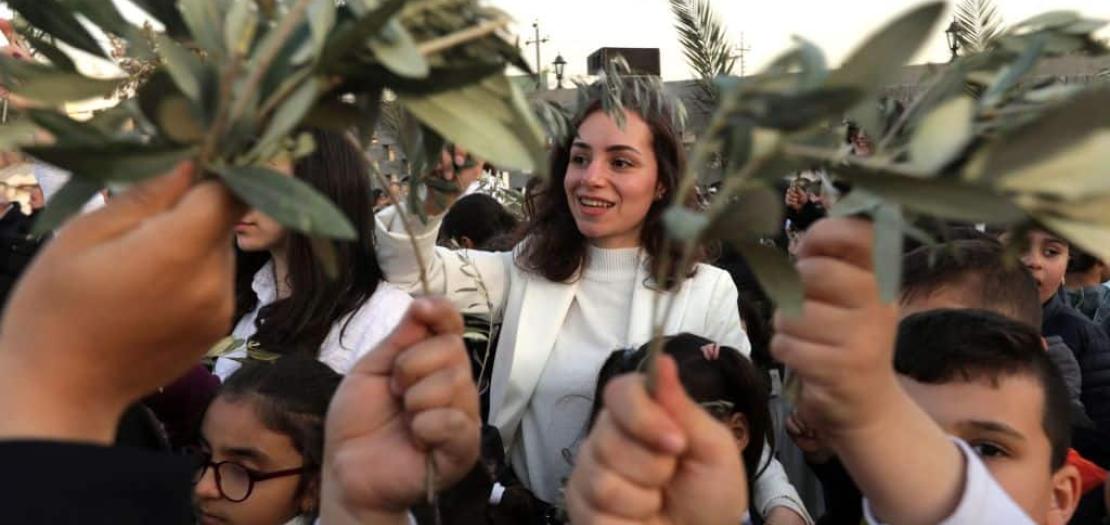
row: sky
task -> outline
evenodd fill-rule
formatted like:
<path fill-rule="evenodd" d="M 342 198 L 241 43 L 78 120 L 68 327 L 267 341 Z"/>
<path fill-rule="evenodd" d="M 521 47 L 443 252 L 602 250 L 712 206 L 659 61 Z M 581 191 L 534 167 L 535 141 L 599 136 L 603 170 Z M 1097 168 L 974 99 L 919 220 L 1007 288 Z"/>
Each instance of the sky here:
<path fill-rule="evenodd" d="M 567 76 L 586 74 L 586 56 L 600 47 L 661 47 L 663 77 L 667 80 L 687 79 L 692 76 L 684 62 L 667 0 L 487 0 L 490 4 L 507 11 L 517 22 L 513 29 L 524 42 L 533 39 L 532 23 L 538 19 L 542 36 L 550 39 L 542 48 L 542 60 L 547 68 L 559 53 L 568 61 Z M 739 45 L 742 37 L 747 48 L 747 73 L 753 73 L 790 47 L 793 35 L 803 36 L 825 50 L 830 66 L 836 66 L 870 33 L 901 13 L 921 4 L 922 0 L 853 0 L 840 2 L 824 0 L 712 0 L 712 4 L 729 31 L 734 43 Z M 1085 16 L 1110 20 L 1110 0 L 995 0 L 1004 23 L 1013 24 L 1046 11 L 1064 9 L 1080 11 Z M 950 55 L 943 31 L 948 26 L 945 22 L 935 30 L 936 35 L 914 62 L 947 62 Z M 535 47 L 527 47 L 525 55 L 530 62 L 535 62 Z"/>
<path fill-rule="evenodd" d="M 667 80 L 682 80 L 692 76 L 684 61 L 667 0 L 484 0 L 488 4 L 501 8 L 516 20 L 510 30 L 519 35 L 522 44 L 534 38 L 532 22 L 539 21 L 541 38 L 549 39 L 541 48 L 543 67 L 548 69 L 558 53 L 567 60 L 567 78 L 586 75 L 586 57 L 600 47 L 659 47 L 661 51 L 663 77 Z M 794 35 L 803 36 L 825 50 L 830 66 L 835 67 L 868 35 L 899 14 L 921 4 L 923 0 L 854 0 L 838 2 L 825 0 L 711 0 L 734 43 L 750 49 L 746 54 L 746 71 L 752 74 L 790 47 Z M 1087 16 L 1110 20 L 1110 0 L 994 0 L 1005 24 L 1013 24 L 1045 11 L 1063 9 L 1076 10 Z M 943 32 L 948 23 L 940 23 L 935 31 L 935 36 L 913 62 L 946 62 L 950 56 Z M 114 0 L 128 17 L 142 16 L 128 0 Z M 526 47 L 525 56 L 530 63 L 535 63 L 535 47 Z M 0 16 L 8 10 L 0 6 Z"/>

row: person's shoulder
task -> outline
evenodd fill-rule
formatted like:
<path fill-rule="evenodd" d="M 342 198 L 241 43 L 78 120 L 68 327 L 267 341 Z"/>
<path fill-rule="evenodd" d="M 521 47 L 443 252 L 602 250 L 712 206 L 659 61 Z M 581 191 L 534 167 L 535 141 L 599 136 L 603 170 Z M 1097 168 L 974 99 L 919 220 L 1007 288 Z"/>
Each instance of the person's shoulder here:
<path fill-rule="evenodd" d="M 413 300 L 412 296 L 397 286 L 381 280 L 378 285 L 375 291 L 367 301 L 360 309 L 360 313 L 365 311 L 370 312 L 377 311 L 398 309 L 403 313 L 408 307 Z"/>
<path fill-rule="evenodd" d="M 705 263 L 699 263 L 695 266 L 693 275 L 688 280 L 696 286 L 717 290 L 736 290 L 736 287 L 729 272 L 718 267 Z"/>

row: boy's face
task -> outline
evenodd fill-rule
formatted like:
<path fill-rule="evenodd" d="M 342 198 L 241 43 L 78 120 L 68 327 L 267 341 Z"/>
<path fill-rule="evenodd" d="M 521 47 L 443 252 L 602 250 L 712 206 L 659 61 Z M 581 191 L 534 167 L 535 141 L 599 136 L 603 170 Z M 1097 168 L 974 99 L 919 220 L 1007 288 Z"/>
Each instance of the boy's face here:
<path fill-rule="evenodd" d="M 1050 233 L 1038 230 L 1034 230 L 1028 234 L 1029 248 L 1021 257 L 1021 262 L 1032 274 L 1037 284 L 1041 302 L 1046 303 L 1059 289 L 1063 284 L 1069 257 L 1069 246 L 1066 241 Z"/>
<path fill-rule="evenodd" d="M 1054 474 L 1051 470 L 1051 445 L 1042 425 L 1044 402 L 1043 388 L 1033 377 L 1026 375 L 1000 376 L 996 386 L 985 378 L 968 382 L 956 381 L 944 384 L 924 384 L 900 375 L 900 381 L 908 393 L 938 424 L 945 432 L 966 442 L 978 453 L 993 476 L 1020 507 L 1037 522 L 1054 525 L 1067 523 L 1078 502 L 1078 474 L 1073 467 L 1066 465 Z"/>

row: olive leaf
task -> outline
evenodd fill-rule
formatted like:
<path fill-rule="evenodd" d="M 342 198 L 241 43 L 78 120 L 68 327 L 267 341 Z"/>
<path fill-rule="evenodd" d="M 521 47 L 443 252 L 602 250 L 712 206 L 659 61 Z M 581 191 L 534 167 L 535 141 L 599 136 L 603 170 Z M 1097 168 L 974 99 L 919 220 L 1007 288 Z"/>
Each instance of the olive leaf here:
<path fill-rule="evenodd" d="M 1017 192 L 1030 193 L 1071 201 L 1082 199 L 1089 196 L 1110 193 L 1110 179 L 1107 175 L 1107 169 L 1110 165 L 1110 127 L 1097 131 L 1050 158 L 1024 166 L 999 180 L 998 185 L 1003 189 Z"/>
<path fill-rule="evenodd" d="M 503 76 L 486 78 L 480 83 L 453 91 L 426 96 L 399 96 L 398 101 L 409 111 L 427 125 L 448 140 L 464 147 L 474 154 L 496 164 L 528 171 L 538 171 L 539 166 L 535 149 L 544 142 L 533 115 L 516 103 L 517 97 L 523 100 L 516 87 Z"/>
<path fill-rule="evenodd" d="M 120 83 L 120 79 L 95 79 L 44 64 L 21 61 L 0 54 L 0 84 L 9 87 L 11 92 L 28 99 L 49 104 L 58 104 L 110 95 Z"/>
<path fill-rule="evenodd" d="M 196 103 L 201 102 L 202 86 L 202 79 L 204 75 L 203 66 L 197 56 L 180 45 L 175 41 L 164 35 L 155 35 L 157 46 L 167 71 L 183 94 Z"/>
<path fill-rule="evenodd" d="M 8 6 L 22 15 L 28 22 L 61 41 L 74 47 L 105 59 L 109 58 L 93 36 L 81 23 L 73 13 L 56 0 L 7 0 Z"/>
<path fill-rule="evenodd" d="M 681 206 L 672 206 L 665 211 L 663 218 L 663 223 L 670 238 L 686 242 L 695 242 L 699 240 L 704 232 L 710 225 L 710 219 L 705 215 Z"/>
<path fill-rule="evenodd" d="M 189 148 L 145 145 L 131 142 L 111 142 L 97 145 L 65 144 L 58 144 L 50 146 L 33 146 L 22 148 L 25 153 L 42 161 L 68 171 L 78 178 L 87 178 L 103 182 L 122 182 L 133 183 L 168 172 L 181 162 L 195 155 L 195 150 Z"/>
<path fill-rule="evenodd" d="M 897 298 L 900 291 L 902 276 L 902 257 L 903 253 L 905 222 L 901 211 L 897 204 L 882 203 L 876 208 L 872 217 L 874 228 L 874 239 L 873 262 L 881 299 L 886 303 L 894 302 Z"/>
<path fill-rule="evenodd" d="M 976 111 L 976 103 L 967 96 L 958 96 L 942 104 L 924 117 L 918 126 L 910 145 L 910 156 L 915 167 L 925 172 L 932 173 L 942 169 L 963 152 L 974 137 L 973 121 Z"/>
<path fill-rule="evenodd" d="M 840 68 L 832 72 L 828 79 L 828 85 L 854 87 L 866 90 L 870 93 L 875 93 L 884 86 L 891 84 L 901 73 L 901 69 L 933 34 L 933 30 L 945 8 L 945 3 L 933 1 L 925 3 L 909 11 L 883 28 L 859 46 L 855 52 L 848 57 Z"/>
<path fill-rule="evenodd" d="M 777 308 L 785 314 L 795 316 L 801 313 L 804 296 L 804 291 L 799 274 L 789 259 L 787 254 L 777 249 L 763 245 L 757 242 L 749 241 L 735 245 L 758 279 L 760 284 L 774 302 Z"/>
<path fill-rule="evenodd" d="M 264 167 L 254 166 L 226 166 L 213 168 L 227 186 L 247 204 L 283 224 L 307 235 L 328 237 L 340 240 L 354 240 L 356 236 L 355 228 L 346 216 L 336 208 L 334 204 L 315 189 L 299 179 Z"/>
<path fill-rule="evenodd" d="M 60 227 L 67 219 L 81 210 L 103 187 L 102 183 L 90 178 L 71 177 L 52 197 L 43 211 L 38 214 L 31 232 L 33 236 L 41 236 Z"/>

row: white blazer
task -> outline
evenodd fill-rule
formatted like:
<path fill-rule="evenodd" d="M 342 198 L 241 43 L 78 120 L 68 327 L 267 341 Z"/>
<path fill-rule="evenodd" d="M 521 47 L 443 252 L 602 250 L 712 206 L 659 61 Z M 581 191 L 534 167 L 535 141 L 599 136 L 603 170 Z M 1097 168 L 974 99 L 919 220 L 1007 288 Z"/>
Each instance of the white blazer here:
<path fill-rule="evenodd" d="M 395 208 L 389 207 L 377 213 L 376 236 L 378 260 L 387 281 L 412 293 L 421 293 L 419 270 L 412 245 L 415 241 L 425 262 L 430 293 L 444 295 L 464 313 L 486 316 L 492 315 L 503 323 L 491 378 L 489 424 L 498 428 L 506 448 L 514 442 L 524 414 L 537 385 L 575 295 L 578 284 L 554 282 L 518 267 L 511 252 L 492 253 L 472 250 L 455 251 L 435 246 L 442 217 L 430 217 L 427 225 L 413 224 L 414 241 L 410 239 Z M 706 265 L 699 265 L 694 276 L 686 281 L 676 294 L 664 293 L 664 299 L 671 298 L 676 301 L 671 317 L 664 323 L 664 334 L 693 333 L 750 354 L 750 344 L 740 322 L 737 303 L 738 292 L 728 272 Z M 653 335 L 652 303 L 657 292 L 641 284 L 635 288 L 631 302 L 626 342 L 635 347 L 649 341 Z M 800 505 L 796 492 L 786 479 L 780 464 L 775 463 L 787 490 L 771 490 L 793 501 L 784 504 L 794 508 Z M 647 283 L 649 270 L 640 267 L 637 278 L 639 283 Z"/>

